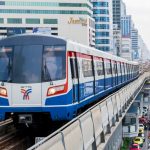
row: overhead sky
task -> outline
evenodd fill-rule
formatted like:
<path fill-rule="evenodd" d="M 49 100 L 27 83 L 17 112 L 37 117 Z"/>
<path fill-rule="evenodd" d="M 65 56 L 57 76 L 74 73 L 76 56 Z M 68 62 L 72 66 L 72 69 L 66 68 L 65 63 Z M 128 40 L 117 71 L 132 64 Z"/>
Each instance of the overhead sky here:
<path fill-rule="evenodd" d="M 128 15 L 132 15 L 132 19 L 134 23 L 136 28 L 138 29 L 139 33 L 142 37 L 144 41 L 149 49 L 150 51 L 150 0 L 122 0 L 125 2 L 126 6 L 127 13 Z"/>

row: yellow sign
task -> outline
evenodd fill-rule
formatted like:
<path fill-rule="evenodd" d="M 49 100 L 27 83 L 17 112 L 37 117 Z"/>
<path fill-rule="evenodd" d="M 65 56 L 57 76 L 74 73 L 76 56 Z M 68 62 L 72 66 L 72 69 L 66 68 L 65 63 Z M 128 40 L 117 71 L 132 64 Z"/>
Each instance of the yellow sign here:
<path fill-rule="evenodd" d="M 71 16 L 68 22 L 68 24 L 81 24 L 83 26 L 87 26 L 87 19 L 82 18 L 80 17 L 79 19 L 75 19 L 72 17 Z"/>

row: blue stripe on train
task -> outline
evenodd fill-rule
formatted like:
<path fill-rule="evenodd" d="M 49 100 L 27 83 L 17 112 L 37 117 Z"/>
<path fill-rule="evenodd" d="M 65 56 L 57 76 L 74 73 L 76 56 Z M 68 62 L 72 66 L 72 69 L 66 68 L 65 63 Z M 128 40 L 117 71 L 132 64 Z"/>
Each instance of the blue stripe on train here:
<path fill-rule="evenodd" d="M 77 110 L 84 106 L 85 105 L 90 103 L 104 96 L 109 92 L 110 92 L 116 88 L 116 86 L 112 87 L 111 86 L 112 82 L 110 81 L 113 79 L 107 79 L 106 82 L 107 86 L 111 88 L 104 89 L 104 82 L 101 78 L 101 80 L 96 81 L 95 86 L 96 84 L 95 93 L 97 95 L 94 95 L 94 91 L 95 90 L 91 89 L 94 83 L 93 82 L 93 81 L 85 83 L 82 83 L 80 86 L 80 90 L 82 90 L 83 91 L 78 91 L 78 85 L 74 86 L 74 90 L 77 94 L 74 98 L 75 98 L 74 102 L 76 102 L 77 103 L 73 103 L 73 90 L 70 90 L 67 94 L 50 98 L 50 97 L 46 99 L 45 106 L 46 107 L 6 107 L 9 105 L 7 99 L 0 98 L 0 106 L 7 106 L 5 107 L 0 107 L 0 120 L 3 120 L 5 117 L 5 112 L 49 112 L 51 115 L 52 120 L 68 120 L 72 119 L 75 115 Z M 81 98 L 80 101 L 78 101 L 78 94 L 81 94 Z M 125 84 L 124 82 L 122 85 Z M 91 96 L 90 97 L 90 98 L 87 97 Z M 121 85 L 120 83 L 120 85 L 119 88 Z M 86 100 L 84 99 L 87 98 Z M 102 83 L 102 87 L 101 85 Z"/>
<path fill-rule="evenodd" d="M 0 97 L 0 106 L 9 106 L 9 103 L 7 98 L 4 98 Z"/>

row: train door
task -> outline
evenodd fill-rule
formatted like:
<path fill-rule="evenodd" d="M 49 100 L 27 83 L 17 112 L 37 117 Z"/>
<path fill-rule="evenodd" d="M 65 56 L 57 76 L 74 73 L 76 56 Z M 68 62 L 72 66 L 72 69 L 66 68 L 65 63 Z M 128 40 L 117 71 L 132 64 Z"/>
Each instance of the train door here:
<path fill-rule="evenodd" d="M 95 70 L 95 92 L 96 94 L 99 93 L 103 92 L 105 87 L 104 76 L 104 65 L 103 58 L 98 57 L 94 57 L 94 64 L 95 68 L 94 66 Z"/>
<path fill-rule="evenodd" d="M 71 70 L 72 82 L 73 96 L 73 101 L 74 103 L 79 101 L 79 93 L 80 95 L 79 86 L 79 67 L 77 59 L 76 54 L 75 52 L 70 52 L 70 64 Z"/>
<path fill-rule="evenodd" d="M 78 53 L 77 56 L 79 60 L 79 67 L 80 65 L 79 74 L 80 74 L 79 81 L 80 85 L 79 83 L 79 90 L 80 92 L 79 96 L 80 100 L 81 100 L 85 99 L 94 94 L 94 91 L 95 87 L 94 89 L 95 84 L 94 81 L 95 83 L 94 75 L 93 60 L 92 56 L 84 54 Z"/>

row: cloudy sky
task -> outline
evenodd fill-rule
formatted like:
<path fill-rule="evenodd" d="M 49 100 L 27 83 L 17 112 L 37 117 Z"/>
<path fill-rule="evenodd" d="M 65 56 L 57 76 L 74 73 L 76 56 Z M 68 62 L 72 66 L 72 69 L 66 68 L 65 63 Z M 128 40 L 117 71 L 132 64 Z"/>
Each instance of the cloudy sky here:
<path fill-rule="evenodd" d="M 127 14 L 130 15 L 132 15 L 132 19 L 135 25 L 135 26 L 139 31 L 139 33 L 142 37 L 144 41 L 149 49 L 150 51 L 150 0 L 122 0 L 125 2 L 127 10 Z"/>

